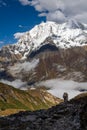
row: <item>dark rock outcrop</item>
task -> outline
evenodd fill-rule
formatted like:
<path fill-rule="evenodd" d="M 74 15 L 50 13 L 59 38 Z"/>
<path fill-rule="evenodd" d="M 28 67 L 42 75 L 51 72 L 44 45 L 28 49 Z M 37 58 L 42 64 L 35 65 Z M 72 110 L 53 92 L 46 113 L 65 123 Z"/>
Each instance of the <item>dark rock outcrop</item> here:
<path fill-rule="evenodd" d="M 62 103 L 59 105 L 51 108 L 47 110 L 41 110 L 33 112 L 21 112 L 17 114 L 9 116 L 10 117 L 1 117 L 0 120 L 0 130 L 87 130 L 87 96 L 83 96 L 83 97 L 76 99 L 74 99 L 66 103 Z"/>

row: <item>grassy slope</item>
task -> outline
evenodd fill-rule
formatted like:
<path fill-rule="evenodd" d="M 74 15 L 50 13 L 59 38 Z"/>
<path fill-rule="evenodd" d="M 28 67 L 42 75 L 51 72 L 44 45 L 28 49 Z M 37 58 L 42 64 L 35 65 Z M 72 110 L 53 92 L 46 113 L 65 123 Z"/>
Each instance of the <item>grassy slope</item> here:
<path fill-rule="evenodd" d="M 62 100 L 57 98 L 46 92 L 46 90 L 41 89 L 37 89 L 33 90 L 25 91 L 17 89 L 5 84 L 0 83 L 0 110 L 1 108 L 0 114 L 1 114 L 3 110 L 4 112 L 5 113 L 14 113 L 14 111 L 27 110 L 31 110 L 46 109 L 61 102 Z"/>

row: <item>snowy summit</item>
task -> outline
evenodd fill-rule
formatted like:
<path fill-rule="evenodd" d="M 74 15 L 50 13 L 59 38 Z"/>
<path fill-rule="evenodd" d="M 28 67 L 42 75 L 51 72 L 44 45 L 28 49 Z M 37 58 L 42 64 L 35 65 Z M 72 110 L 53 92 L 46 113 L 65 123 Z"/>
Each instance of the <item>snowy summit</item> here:
<path fill-rule="evenodd" d="M 63 48 L 68 48 L 78 46 L 83 46 L 87 44 L 87 25 L 83 24 L 80 23 L 75 20 L 69 20 L 65 23 L 61 24 L 59 24 L 55 22 L 51 22 L 49 21 L 45 23 L 43 21 L 41 24 L 37 25 L 31 30 L 24 33 L 17 33 L 13 36 L 18 39 L 18 42 L 16 44 L 12 45 L 15 49 L 12 50 L 12 46 L 11 48 L 11 52 L 16 54 L 24 52 L 24 56 L 21 58 L 26 58 L 26 56 L 30 54 L 32 51 L 36 51 L 37 50 L 42 46 L 49 43 L 50 45 L 52 41 L 52 45 L 53 43 L 56 47 Z M 49 42 L 48 38 L 49 38 L 51 42 Z"/>

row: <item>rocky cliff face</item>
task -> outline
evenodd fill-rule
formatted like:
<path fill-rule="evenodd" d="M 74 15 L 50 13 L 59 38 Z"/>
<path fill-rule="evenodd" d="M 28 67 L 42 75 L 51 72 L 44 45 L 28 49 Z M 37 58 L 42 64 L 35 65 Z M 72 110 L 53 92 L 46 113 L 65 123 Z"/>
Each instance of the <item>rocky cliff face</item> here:
<path fill-rule="evenodd" d="M 6 117 L 0 117 L 0 129 L 3 130 L 15 130 L 15 126 L 16 128 L 16 130 L 21 130 L 19 129 L 26 130 L 59 130 L 87 130 L 87 98 L 87 94 L 86 94 L 82 96 L 80 95 L 79 97 L 72 100 L 66 103 L 62 103 L 59 105 L 51 108 L 47 110 L 41 110 L 33 112 L 21 112 L 18 114 L 13 115 Z"/>
<path fill-rule="evenodd" d="M 11 81 L 17 79 L 21 79 L 21 80 L 29 83 L 30 85 L 31 83 L 33 84 L 39 81 L 45 80 L 48 79 L 57 78 L 61 78 L 69 80 L 69 79 L 80 82 L 83 81 L 87 81 L 87 72 L 86 74 L 87 66 L 87 61 L 86 59 L 87 55 L 87 51 L 86 47 L 77 47 L 66 49 L 58 49 L 54 46 L 47 45 L 45 46 L 39 50 L 31 53 L 26 61 L 23 61 L 14 63 L 10 62 L 5 64 L 4 62 L 2 63 L 0 63 L 1 65 L 0 75 L 0 79 L 9 80 Z"/>

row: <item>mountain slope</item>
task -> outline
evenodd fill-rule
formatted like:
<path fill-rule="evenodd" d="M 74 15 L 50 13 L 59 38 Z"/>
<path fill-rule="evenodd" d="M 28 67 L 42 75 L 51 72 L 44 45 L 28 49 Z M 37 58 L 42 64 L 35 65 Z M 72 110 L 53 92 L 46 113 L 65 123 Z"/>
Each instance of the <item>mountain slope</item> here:
<path fill-rule="evenodd" d="M 32 112 L 21 112 L 17 114 L 9 116 L 10 117 L 4 117 L 0 118 L 0 130 L 15 130 L 15 126 L 16 128 L 16 130 L 20 130 L 20 129 L 24 130 L 28 129 L 29 130 L 87 130 L 87 95 L 84 95 L 84 96 L 77 99 L 74 99 L 66 103 L 62 103 L 59 105 L 53 107 L 47 110 L 43 110 Z"/>
<path fill-rule="evenodd" d="M 0 113 L 1 115 L 6 113 L 5 111 L 9 110 L 8 111 L 10 112 L 6 114 L 10 114 L 15 112 L 16 109 L 16 111 L 25 110 L 36 110 L 45 108 L 46 109 L 54 105 L 59 104 L 62 100 L 55 97 L 50 94 L 44 89 L 36 89 L 32 90 L 24 91 L 17 89 L 14 88 L 5 84 L 0 83 Z"/>
<path fill-rule="evenodd" d="M 2 64 L 2 68 L 0 72 L 0 77 L 1 79 L 13 81 L 13 80 L 20 79 L 23 81 L 28 82 L 30 85 L 31 83 L 33 84 L 37 82 L 39 82 L 43 80 L 55 78 L 61 78 L 69 80 L 70 79 L 76 81 L 87 81 L 87 72 L 86 74 L 87 64 L 86 66 L 87 62 L 86 58 L 87 56 L 87 51 L 86 47 L 80 47 L 70 48 L 65 50 L 61 50 L 53 49 L 53 47 L 52 46 L 53 51 L 49 50 L 47 50 L 48 48 L 47 49 L 43 51 L 43 49 L 41 50 L 36 51 L 36 53 L 32 53 L 29 57 L 30 60 L 27 60 L 23 62 L 19 62 L 11 64 L 10 63 L 5 65 L 6 64 Z M 46 44 L 45 48 L 48 47 Z"/>

